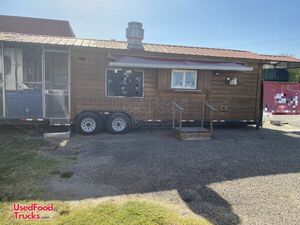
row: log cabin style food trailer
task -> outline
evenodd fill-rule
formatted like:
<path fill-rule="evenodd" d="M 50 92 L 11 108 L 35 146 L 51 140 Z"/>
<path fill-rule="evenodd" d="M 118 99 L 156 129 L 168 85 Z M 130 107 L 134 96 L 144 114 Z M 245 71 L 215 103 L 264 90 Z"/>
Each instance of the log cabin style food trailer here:
<path fill-rule="evenodd" d="M 144 31 L 141 23 L 131 22 L 126 30 L 127 41 L 81 39 L 81 38 L 6 32 L 0 32 L 0 115 L 1 121 L 18 121 L 41 122 L 53 125 L 73 125 L 78 133 L 87 135 L 98 133 L 104 126 L 111 133 L 125 133 L 131 127 L 151 123 L 178 125 L 201 122 L 202 124 L 225 123 L 240 123 L 260 125 L 262 112 L 261 83 L 262 69 L 264 65 L 283 68 L 297 67 L 300 63 L 300 59 L 284 56 L 261 55 L 245 51 L 143 43 Z"/>

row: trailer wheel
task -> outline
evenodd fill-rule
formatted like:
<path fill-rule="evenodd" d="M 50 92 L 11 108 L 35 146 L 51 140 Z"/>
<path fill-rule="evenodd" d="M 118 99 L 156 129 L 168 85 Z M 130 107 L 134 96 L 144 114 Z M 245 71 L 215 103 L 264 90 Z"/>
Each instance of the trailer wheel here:
<path fill-rule="evenodd" d="M 130 128 L 130 123 L 131 119 L 124 113 L 113 113 L 107 118 L 106 125 L 107 130 L 111 133 L 116 134 L 123 134 L 128 132 Z"/>
<path fill-rule="evenodd" d="M 86 112 L 79 115 L 80 116 L 76 119 L 75 126 L 76 132 L 83 135 L 92 135 L 96 134 L 100 131 L 103 126 L 103 123 L 100 117 L 94 113 L 90 112 Z"/>

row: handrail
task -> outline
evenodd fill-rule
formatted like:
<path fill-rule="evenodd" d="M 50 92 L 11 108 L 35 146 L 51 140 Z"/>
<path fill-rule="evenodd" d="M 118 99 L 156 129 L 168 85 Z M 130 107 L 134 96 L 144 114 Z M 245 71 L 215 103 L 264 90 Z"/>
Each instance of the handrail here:
<path fill-rule="evenodd" d="M 202 104 L 202 117 L 201 124 L 203 128 L 204 126 L 204 119 L 205 109 L 204 105 L 205 106 L 209 109 L 210 113 L 210 130 L 212 135 L 213 133 L 213 117 L 212 115 L 213 111 L 217 111 L 216 110 L 214 107 L 207 103 L 203 101 L 201 102 Z"/>
<path fill-rule="evenodd" d="M 210 130 L 212 135 L 213 133 L 213 118 L 212 113 L 217 110 L 212 106 L 206 102 L 202 101 L 200 102 L 202 105 L 202 112 L 201 117 L 202 115 L 201 123 L 202 129 L 204 126 L 205 112 L 205 108 L 206 106 L 209 110 L 210 114 L 210 120 L 209 118 L 210 126 Z M 179 114 L 179 122 L 178 129 L 181 130 L 182 128 L 182 112 L 185 110 L 181 106 L 174 101 L 172 101 L 173 113 L 173 130 L 175 127 L 175 113 L 178 112 Z"/>
<path fill-rule="evenodd" d="M 207 103 L 203 101 L 201 103 L 205 105 L 210 109 L 212 110 L 210 111 L 216 111 L 216 109 L 214 107 Z"/>
<path fill-rule="evenodd" d="M 182 111 L 184 111 L 184 109 L 176 103 L 177 102 L 172 101 L 173 109 L 173 116 L 172 125 L 174 130 L 175 126 L 175 109 L 178 113 L 179 111 L 179 130 L 183 129 L 182 128 Z"/>
<path fill-rule="evenodd" d="M 178 110 L 183 111 L 185 110 L 175 102 L 173 100 L 172 103 Z"/>

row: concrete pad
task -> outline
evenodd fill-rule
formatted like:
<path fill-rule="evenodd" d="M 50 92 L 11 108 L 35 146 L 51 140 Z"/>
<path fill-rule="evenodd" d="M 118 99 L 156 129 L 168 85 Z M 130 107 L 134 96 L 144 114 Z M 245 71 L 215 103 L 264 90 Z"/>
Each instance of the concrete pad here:
<path fill-rule="evenodd" d="M 70 132 L 68 131 L 69 132 L 65 132 L 49 133 L 44 133 L 44 138 L 57 139 L 69 139 L 70 137 Z"/>

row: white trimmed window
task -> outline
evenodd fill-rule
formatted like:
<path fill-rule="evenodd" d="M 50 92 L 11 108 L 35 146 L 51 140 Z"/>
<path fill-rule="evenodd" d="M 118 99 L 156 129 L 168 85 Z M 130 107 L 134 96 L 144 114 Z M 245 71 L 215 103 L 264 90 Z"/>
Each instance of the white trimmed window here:
<path fill-rule="evenodd" d="M 195 70 L 172 70 L 171 88 L 176 89 L 196 89 L 197 87 L 197 71 Z"/>

